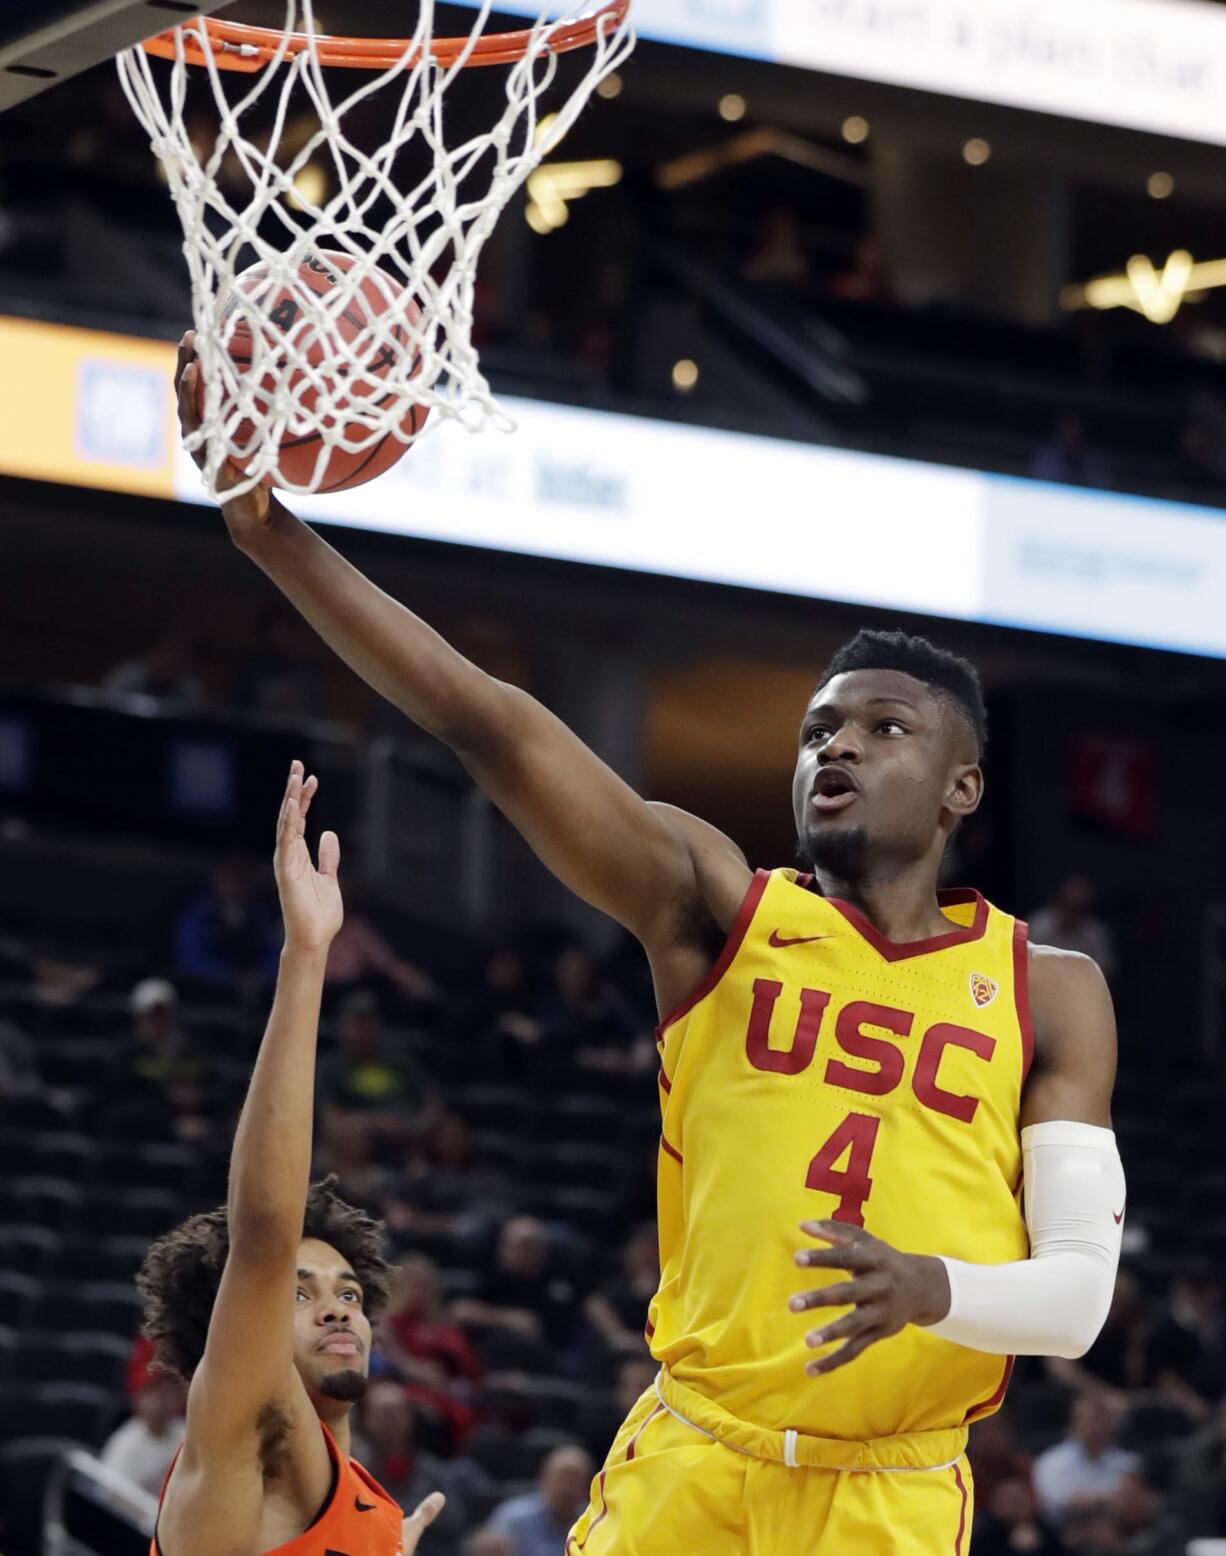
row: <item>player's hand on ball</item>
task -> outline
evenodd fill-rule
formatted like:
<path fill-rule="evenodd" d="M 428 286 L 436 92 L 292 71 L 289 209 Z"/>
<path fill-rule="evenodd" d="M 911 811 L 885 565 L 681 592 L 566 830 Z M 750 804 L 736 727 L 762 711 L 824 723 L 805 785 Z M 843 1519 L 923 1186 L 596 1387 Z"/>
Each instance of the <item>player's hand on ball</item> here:
<path fill-rule="evenodd" d="M 413 1513 L 402 1522 L 402 1544 L 403 1556 L 411 1556 L 416 1550 L 423 1532 L 437 1517 L 445 1505 L 445 1496 L 437 1491 L 427 1496 L 418 1506 Z"/>
<path fill-rule="evenodd" d="M 175 386 L 181 430 L 185 437 L 198 431 L 201 423 L 197 400 L 199 367 L 195 352 L 195 332 L 187 331 L 179 343 L 175 377 Z M 237 545 L 266 524 L 270 509 L 270 492 L 266 486 L 260 485 L 238 498 L 222 502 L 222 513 L 232 537 Z M 228 459 L 220 468 L 217 478 L 218 491 L 223 493 L 243 479 L 243 472 Z M 202 443 L 193 453 L 194 462 L 203 470 L 206 458 L 206 445 Z"/>
<path fill-rule="evenodd" d="M 803 1249 L 794 1256 L 797 1266 L 845 1271 L 851 1278 L 791 1297 L 789 1309 L 796 1314 L 810 1309 L 851 1306 L 850 1312 L 807 1333 L 806 1344 L 813 1349 L 842 1340 L 837 1349 L 805 1366 L 809 1375 L 826 1374 L 852 1361 L 875 1342 L 897 1333 L 907 1324 L 928 1325 L 939 1322 L 949 1312 L 950 1294 L 945 1266 L 934 1257 L 902 1253 L 859 1227 L 832 1220 L 801 1223 L 801 1231 L 830 1245 L 821 1249 Z"/>
<path fill-rule="evenodd" d="M 329 830 L 320 835 L 318 867 L 313 864 L 305 836 L 305 819 L 318 785 L 316 777 L 305 777 L 302 762 L 293 761 L 278 820 L 274 867 L 285 927 L 286 948 L 314 952 L 326 951 L 343 922 L 343 908 L 338 879 L 340 850 L 337 835 Z"/>

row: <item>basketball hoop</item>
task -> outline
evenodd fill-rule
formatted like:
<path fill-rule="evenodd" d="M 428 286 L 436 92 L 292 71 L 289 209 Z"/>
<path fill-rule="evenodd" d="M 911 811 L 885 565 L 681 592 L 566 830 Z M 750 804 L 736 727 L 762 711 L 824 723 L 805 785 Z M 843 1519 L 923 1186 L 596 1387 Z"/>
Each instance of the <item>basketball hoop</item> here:
<path fill-rule="evenodd" d="M 479 253 L 507 202 L 576 120 L 597 85 L 622 63 L 634 45 L 626 0 L 550 18 L 547 0 L 532 25 L 512 32 L 485 32 L 493 0 L 480 4 L 471 30 L 461 38 L 433 36 L 434 0 L 423 0 L 412 37 L 375 40 L 325 35 L 316 28 L 312 0 L 288 0 L 283 30 L 198 17 L 118 56 L 122 84 L 162 166 L 182 224 L 204 394 L 202 427 L 188 446 L 206 446 L 205 479 L 214 496 L 221 465 L 235 458 L 246 472 L 234 495 L 278 474 L 278 448 L 309 438 L 322 446 L 314 477 L 304 485 L 276 480 L 297 493 L 320 490 L 331 451 L 358 454 L 406 431 L 455 418 L 472 432 L 491 422 L 509 427 L 480 369 L 472 337 L 475 278 Z M 479 65 L 507 67 L 493 123 L 449 146 L 443 135 L 443 98 L 462 70 Z M 332 264 L 334 286 L 321 292 L 301 279 L 321 250 L 350 257 L 347 268 Z M 210 89 L 217 128 L 200 145 L 198 76 Z M 592 52 L 576 81 L 559 82 L 559 57 L 585 47 Z M 351 91 L 333 96 L 331 70 L 364 72 Z M 376 135 L 351 109 L 385 103 Z M 259 286 L 234 284 L 240 270 L 260 276 Z M 242 356 L 231 350 L 241 328 Z"/>

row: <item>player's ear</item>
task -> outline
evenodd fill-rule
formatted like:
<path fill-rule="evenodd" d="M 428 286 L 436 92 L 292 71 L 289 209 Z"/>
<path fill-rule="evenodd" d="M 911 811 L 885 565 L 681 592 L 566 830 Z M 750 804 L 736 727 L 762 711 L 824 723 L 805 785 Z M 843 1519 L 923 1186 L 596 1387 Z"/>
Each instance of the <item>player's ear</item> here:
<path fill-rule="evenodd" d="M 982 798 L 984 782 L 981 768 L 977 763 L 961 765 L 953 769 L 947 790 L 946 806 L 956 818 L 961 819 L 974 813 L 978 808 Z"/>

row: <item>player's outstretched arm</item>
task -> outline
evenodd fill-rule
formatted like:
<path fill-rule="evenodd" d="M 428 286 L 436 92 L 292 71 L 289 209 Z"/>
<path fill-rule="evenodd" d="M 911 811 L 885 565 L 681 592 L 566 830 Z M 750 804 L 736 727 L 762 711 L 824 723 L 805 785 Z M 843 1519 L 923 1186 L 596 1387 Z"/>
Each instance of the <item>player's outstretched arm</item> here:
<path fill-rule="evenodd" d="M 417 617 L 383 592 L 261 487 L 221 507 L 231 536 L 330 646 L 357 674 L 422 728 L 449 745 L 550 870 L 581 897 L 619 921 L 651 949 L 679 918 L 691 919 L 701 894 L 686 834 L 665 813 L 647 804 L 548 710 L 529 695 L 484 673 Z M 194 346 L 189 334 L 179 349 L 179 416 L 186 432 L 197 429 Z M 730 921 L 749 881 L 729 844 L 725 851 L 730 862 Z"/>
<path fill-rule="evenodd" d="M 326 953 L 344 917 L 338 880 L 339 845 L 334 832 L 321 835 L 317 868 L 305 842 L 305 819 L 318 784 L 293 762 L 278 819 L 274 867 L 286 930 L 274 1001 L 238 1125 L 231 1159 L 227 1213 L 229 1252 L 212 1313 L 203 1357 L 191 1384 L 181 1468 L 176 1471 L 176 1495 L 190 1494 L 193 1475 L 202 1497 L 225 1495 L 221 1504 L 241 1523 L 259 1515 L 257 1424 L 268 1409 L 278 1410 L 288 1428 L 315 1415 L 294 1365 L 292 1321 L 298 1251 L 301 1242 L 310 1171 L 317 1033 Z M 328 1473 L 326 1448 L 316 1428 L 322 1478 Z"/>

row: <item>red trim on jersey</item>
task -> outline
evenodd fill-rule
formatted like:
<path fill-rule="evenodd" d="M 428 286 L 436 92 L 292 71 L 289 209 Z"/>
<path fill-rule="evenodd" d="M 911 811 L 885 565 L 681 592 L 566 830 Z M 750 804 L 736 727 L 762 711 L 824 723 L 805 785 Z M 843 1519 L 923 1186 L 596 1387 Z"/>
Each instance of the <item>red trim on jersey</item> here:
<path fill-rule="evenodd" d="M 649 1341 L 653 1338 L 655 1331 L 655 1325 L 649 1318 L 645 1325 L 644 1334 L 646 1339 Z"/>
<path fill-rule="evenodd" d="M 731 963 L 741 945 L 770 877 L 770 871 L 757 870 L 743 899 L 724 945 L 716 961 L 705 977 L 691 994 L 660 1021 L 656 1032 L 657 1042 L 661 1042 L 667 1029 L 691 1010 L 715 988 Z"/>
<path fill-rule="evenodd" d="M 1014 1356 L 1007 1356 L 1005 1360 L 1003 1375 L 997 1388 L 991 1396 L 970 1408 L 964 1417 L 964 1424 L 970 1423 L 984 1413 L 996 1408 L 1002 1402 L 1010 1382 L 1015 1360 Z"/>
<path fill-rule="evenodd" d="M 671 1093 L 672 1085 L 662 1067 L 659 1076 L 661 1085 L 666 1093 Z"/>
<path fill-rule="evenodd" d="M 633 1459 L 639 1439 L 650 1422 L 665 1409 L 664 1403 L 659 1403 L 652 1410 L 632 1437 L 627 1448 L 625 1462 L 630 1463 Z"/>
<path fill-rule="evenodd" d="M 1015 1004 L 1021 1032 L 1022 1048 L 1022 1083 L 1024 1087 L 1033 1060 L 1034 1036 L 1029 989 L 1028 923 L 1015 919 L 1013 934 L 1013 964 Z"/>
<path fill-rule="evenodd" d="M 574 1540 L 573 1536 L 568 1539 L 566 1550 L 569 1554 L 572 1542 L 576 1551 L 582 1550 L 591 1534 L 600 1522 L 608 1515 L 608 1504 L 605 1492 L 606 1471 L 602 1470 L 599 1474 L 598 1481 L 598 1492 L 602 1505 L 601 1511 L 588 1527 L 581 1541 Z"/>
<path fill-rule="evenodd" d="M 961 1474 L 959 1466 L 956 1462 L 953 1466 L 954 1478 L 961 1497 L 960 1517 L 954 1550 L 954 1556 L 962 1556 L 963 1540 L 965 1534 L 968 1496 L 967 1489 Z"/>
<path fill-rule="evenodd" d="M 888 962 L 895 962 L 970 942 L 982 938 L 988 923 L 989 905 L 979 892 L 972 889 L 938 890 L 937 899 L 940 908 L 975 903 L 975 913 L 970 925 L 953 927 L 947 932 L 911 942 L 896 943 L 887 938 L 855 907 L 840 898 L 825 898 L 871 946 Z"/>
<path fill-rule="evenodd" d="M 665 1137 L 661 1133 L 660 1142 L 661 1146 L 664 1151 L 676 1160 L 679 1164 L 683 1164 L 683 1156 L 669 1143 Z"/>

